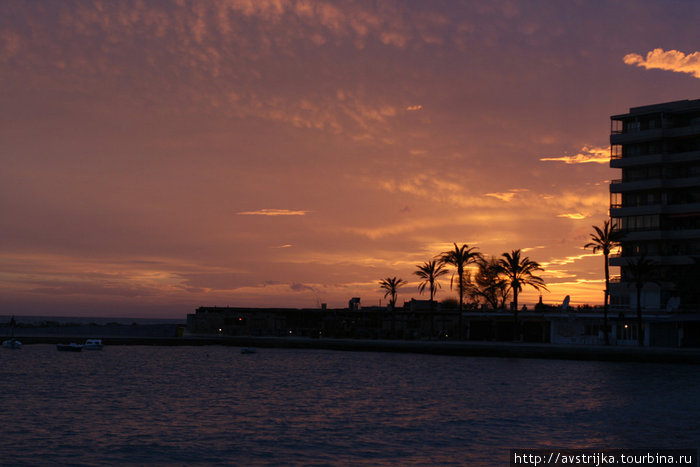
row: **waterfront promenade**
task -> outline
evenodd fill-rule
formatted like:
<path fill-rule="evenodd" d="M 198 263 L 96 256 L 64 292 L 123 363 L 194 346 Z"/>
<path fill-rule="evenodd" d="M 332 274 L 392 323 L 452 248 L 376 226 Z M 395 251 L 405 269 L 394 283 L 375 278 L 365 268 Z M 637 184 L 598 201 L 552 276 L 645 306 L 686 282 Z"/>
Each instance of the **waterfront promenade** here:
<path fill-rule="evenodd" d="M 18 336 L 25 345 L 38 344 L 53 344 L 61 342 L 82 342 L 87 337 L 102 338 L 105 345 L 134 345 L 189 346 L 215 345 L 266 348 L 322 349 L 344 351 L 391 352 L 461 356 L 561 359 L 599 361 L 687 363 L 700 365 L 700 349 L 655 348 L 629 346 L 574 345 L 525 343 L 517 342 L 451 341 L 422 341 L 283 337 L 188 335 L 180 337 L 166 337 L 78 335 L 73 336 L 65 334 L 59 336 L 39 333 L 26 335 Z"/>

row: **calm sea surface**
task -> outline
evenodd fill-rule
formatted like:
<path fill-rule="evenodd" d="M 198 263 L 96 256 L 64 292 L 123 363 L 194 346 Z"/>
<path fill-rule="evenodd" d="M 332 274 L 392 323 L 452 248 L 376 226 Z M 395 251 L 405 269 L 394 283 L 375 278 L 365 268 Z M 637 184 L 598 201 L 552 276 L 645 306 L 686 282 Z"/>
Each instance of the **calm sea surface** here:
<path fill-rule="evenodd" d="M 243 356 L 236 347 L 169 347 L 117 346 L 79 353 L 58 352 L 53 345 L 31 345 L 15 351 L 0 348 L 0 465 L 289 465 L 508 465 L 509 448 L 700 448 L 700 370 L 697 366 L 457 357 L 403 354 L 277 349 L 259 349 L 257 354 Z"/>

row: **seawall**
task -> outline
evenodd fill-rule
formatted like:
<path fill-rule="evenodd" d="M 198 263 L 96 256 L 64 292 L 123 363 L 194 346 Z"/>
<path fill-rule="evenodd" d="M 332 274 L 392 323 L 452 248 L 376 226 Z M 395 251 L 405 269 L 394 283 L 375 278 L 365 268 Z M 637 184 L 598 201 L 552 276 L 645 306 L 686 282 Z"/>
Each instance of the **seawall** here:
<path fill-rule="evenodd" d="M 217 345 L 247 347 L 271 348 L 320 349 L 343 351 L 394 352 L 460 356 L 515 358 L 535 358 L 601 361 L 675 363 L 700 364 L 700 349 L 655 348 L 641 347 L 540 344 L 522 343 L 484 342 L 374 340 L 285 337 L 219 336 L 154 337 L 126 336 L 95 336 L 90 337 L 102 337 L 105 346 L 122 345 L 197 346 L 206 345 Z M 18 337 L 26 345 L 43 343 L 48 344 L 76 342 L 83 342 L 86 336 L 24 335 Z"/>

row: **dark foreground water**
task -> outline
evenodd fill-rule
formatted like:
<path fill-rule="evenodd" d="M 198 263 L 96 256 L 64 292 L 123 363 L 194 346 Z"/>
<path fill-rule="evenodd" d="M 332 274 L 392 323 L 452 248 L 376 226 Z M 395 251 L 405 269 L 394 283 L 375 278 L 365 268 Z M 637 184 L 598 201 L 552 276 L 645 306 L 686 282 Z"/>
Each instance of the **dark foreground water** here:
<path fill-rule="evenodd" d="M 57 351 L 53 345 L 34 345 L 15 351 L 0 348 L 0 465 L 289 465 L 507 465 L 510 448 L 700 448 L 700 368 L 690 365 L 675 365 L 453 357 L 424 355 L 279 349 L 259 349 L 257 354 L 243 356 L 237 347 L 165 347 L 119 346 L 73 354 Z"/>

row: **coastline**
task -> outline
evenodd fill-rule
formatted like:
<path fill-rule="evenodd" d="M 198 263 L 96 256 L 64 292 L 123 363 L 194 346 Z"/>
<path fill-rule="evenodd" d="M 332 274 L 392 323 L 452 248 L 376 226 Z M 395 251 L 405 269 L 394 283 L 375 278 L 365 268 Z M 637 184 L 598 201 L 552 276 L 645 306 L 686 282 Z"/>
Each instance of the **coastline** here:
<path fill-rule="evenodd" d="M 417 341 L 280 337 L 191 335 L 180 337 L 103 336 L 102 340 L 106 346 L 124 345 L 193 346 L 213 345 L 266 348 L 316 349 L 343 351 L 410 353 L 458 356 L 516 358 L 533 358 L 596 361 L 700 364 L 700 349 L 659 348 L 616 346 L 546 344 L 508 342 L 456 341 Z M 40 344 L 50 344 L 85 341 L 86 336 L 54 335 L 44 335 L 37 334 L 17 336 L 25 345 Z"/>

